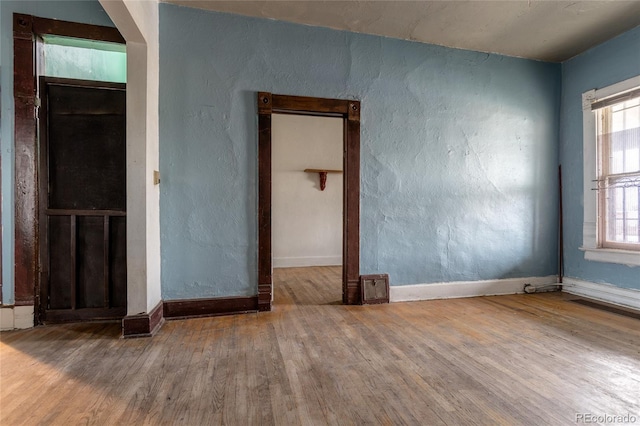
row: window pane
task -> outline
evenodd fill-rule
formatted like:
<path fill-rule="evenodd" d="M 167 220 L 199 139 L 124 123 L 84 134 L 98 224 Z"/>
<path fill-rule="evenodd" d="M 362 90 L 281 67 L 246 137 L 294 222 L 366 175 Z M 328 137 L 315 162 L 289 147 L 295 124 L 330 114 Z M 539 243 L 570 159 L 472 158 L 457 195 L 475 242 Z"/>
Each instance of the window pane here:
<path fill-rule="evenodd" d="M 606 197 L 600 201 L 606 210 L 600 214 L 599 226 L 605 230 L 604 240 L 599 243 L 634 244 L 640 249 L 640 215 L 639 211 L 640 187 L 640 97 L 628 101 L 600 109 L 597 114 L 597 128 L 599 156 L 599 185 L 602 189 L 598 193 L 598 197 Z"/>
<path fill-rule="evenodd" d="M 602 130 L 604 139 L 608 135 L 610 141 L 609 164 L 609 174 L 629 173 L 640 171 L 640 107 L 639 100 L 635 99 L 604 109 L 603 114 L 610 114 L 610 119 L 611 127 L 607 130 L 605 125 Z"/>
<path fill-rule="evenodd" d="M 54 77 L 126 83 L 126 52 L 101 50 L 97 49 L 44 43 L 44 49 L 45 64 L 44 75 Z"/>
<path fill-rule="evenodd" d="M 639 209 L 640 189 L 636 186 L 627 186 L 625 179 L 614 180 L 613 179 L 608 182 L 609 189 L 606 191 L 608 195 L 606 217 L 608 222 L 606 239 L 611 242 L 624 243 L 640 243 L 640 216 Z"/>
<path fill-rule="evenodd" d="M 636 106 L 636 107 L 629 108 L 624 111 L 625 117 L 625 128 L 635 128 L 640 127 L 640 117 L 639 110 L 640 112 L 640 107 Z"/>
<path fill-rule="evenodd" d="M 639 188 L 625 188 L 626 211 L 625 215 L 626 217 L 625 227 L 626 242 L 638 243 L 640 236 L 638 230 L 639 223 L 638 204 L 638 200 Z"/>
<path fill-rule="evenodd" d="M 609 174 L 632 173 L 640 171 L 640 98 L 639 98 L 600 109 L 598 116 L 598 143 L 604 144 L 605 156 L 602 161 L 608 162 L 604 168 L 609 170 Z"/>

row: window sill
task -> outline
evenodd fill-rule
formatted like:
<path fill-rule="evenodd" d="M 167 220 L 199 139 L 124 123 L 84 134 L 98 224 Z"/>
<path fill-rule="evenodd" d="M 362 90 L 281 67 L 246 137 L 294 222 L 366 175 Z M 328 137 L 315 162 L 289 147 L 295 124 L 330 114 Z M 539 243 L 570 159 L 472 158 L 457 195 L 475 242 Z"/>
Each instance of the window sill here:
<path fill-rule="evenodd" d="M 631 267 L 636 266 L 640 266 L 640 252 L 628 250 L 610 249 L 580 247 L 580 250 L 585 251 L 585 259 L 591 261 L 621 264 L 626 265 Z"/>

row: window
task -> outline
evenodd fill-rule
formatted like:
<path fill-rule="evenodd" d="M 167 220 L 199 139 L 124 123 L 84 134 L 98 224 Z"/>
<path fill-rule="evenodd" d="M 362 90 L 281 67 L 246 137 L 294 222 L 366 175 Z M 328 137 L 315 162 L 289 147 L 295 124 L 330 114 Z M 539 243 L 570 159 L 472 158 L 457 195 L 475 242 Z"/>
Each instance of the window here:
<path fill-rule="evenodd" d="M 597 181 L 599 245 L 605 247 L 640 250 L 640 218 L 638 208 L 638 203 L 640 192 L 640 92 L 636 98 L 595 109 L 596 117 L 598 153 L 598 177 Z"/>
<path fill-rule="evenodd" d="M 43 44 L 42 48 L 44 57 L 44 69 L 42 75 L 53 77 L 124 83 L 126 83 L 126 46 L 122 44 L 51 35 L 42 35 Z"/>
<path fill-rule="evenodd" d="M 583 93 L 584 145 L 584 205 L 583 248 L 587 260 L 636 265 L 640 265 L 640 215 L 639 211 L 640 191 L 640 76 L 605 88 Z"/>

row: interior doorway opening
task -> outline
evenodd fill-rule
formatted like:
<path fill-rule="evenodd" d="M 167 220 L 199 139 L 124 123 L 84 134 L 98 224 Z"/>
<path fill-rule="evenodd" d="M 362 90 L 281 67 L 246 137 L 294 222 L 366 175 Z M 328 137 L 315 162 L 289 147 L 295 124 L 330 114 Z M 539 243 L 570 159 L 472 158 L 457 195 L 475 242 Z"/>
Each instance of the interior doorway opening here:
<path fill-rule="evenodd" d="M 343 148 L 344 120 L 338 117 L 331 117 L 285 114 L 272 114 L 272 249 L 274 276 L 274 304 L 293 302 L 297 304 L 333 304 L 341 302 L 342 247 L 343 235 Z M 314 292 L 309 292 L 294 285 L 302 279 L 312 276 L 318 277 Z"/>
<path fill-rule="evenodd" d="M 48 34 L 43 34 L 36 39 L 39 108 L 38 115 L 40 130 L 38 135 L 39 169 L 39 233 L 40 295 L 37 313 L 38 323 L 48 323 L 111 319 L 120 321 L 126 314 L 127 289 L 126 272 L 126 49 L 125 44 Z"/>
<path fill-rule="evenodd" d="M 355 100 L 346 100 L 277 95 L 260 91 L 258 95 L 259 132 L 258 143 L 258 171 L 259 177 L 258 194 L 258 308 L 261 312 L 271 310 L 273 299 L 273 260 L 272 223 L 273 189 L 272 156 L 273 152 L 272 137 L 273 114 L 288 114 L 339 118 L 342 122 L 342 169 L 343 173 L 342 258 L 342 302 L 346 304 L 361 304 L 360 290 L 359 261 L 360 134 L 360 102 Z"/>

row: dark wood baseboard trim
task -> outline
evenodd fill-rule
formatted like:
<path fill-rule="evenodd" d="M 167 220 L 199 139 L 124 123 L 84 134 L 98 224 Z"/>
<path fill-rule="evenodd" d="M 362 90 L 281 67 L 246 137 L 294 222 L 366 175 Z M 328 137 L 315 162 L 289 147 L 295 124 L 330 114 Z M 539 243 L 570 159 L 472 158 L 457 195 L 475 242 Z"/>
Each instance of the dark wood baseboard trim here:
<path fill-rule="evenodd" d="M 261 312 L 266 312 L 271 311 L 272 291 L 272 287 L 270 283 L 266 284 L 259 284 L 258 287 L 259 292 L 257 297 L 258 301 L 258 310 Z"/>
<path fill-rule="evenodd" d="M 350 305 L 358 305 L 362 304 L 361 298 L 360 281 L 358 276 L 358 280 L 348 280 L 346 288 L 346 300 L 344 300 L 344 303 Z"/>
<path fill-rule="evenodd" d="M 164 322 L 163 307 L 163 303 L 161 300 L 151 311 L 150 313 L 135 315 L 129 315 L 124 317 L 122 321 L 123 338 L 144 337 L 149 337 L 154 335 L 161 327 Z"/>
<path fill-rule="evenodd" d="M 76 309 L 46 310 L 41 318 L 42 323 L 47 324 L 55 324 L 60 323 L 94 321 L 117 320 L 122 320 L 126 313 L 126 308 L 84 308 L 82 309 Z"/>
<path fill-rule="evenodd" d="M 148 314 L 125 316 L 122 321 L 123 327 L 123 337 L 127 338 L 134 337 L 149 337 L 156 333 L 163 324 L 165 319 L 183 319 L 249 313 L 258 311 L 258 296 L 234 297 L 199 299 L 189 299 L 170 301 L 162 301 Z"/>
<path fill-rule="evenodd" d="M 244 313 L 257 312 L 259 308 L 258 303 L 258 296 L 251 296 L 249 297 L 230 297 L 202 299 L 190 299 L 170 301 L 164 301 L 164 317 L 167 319 L 182 319 L 237 314 Z"/>

